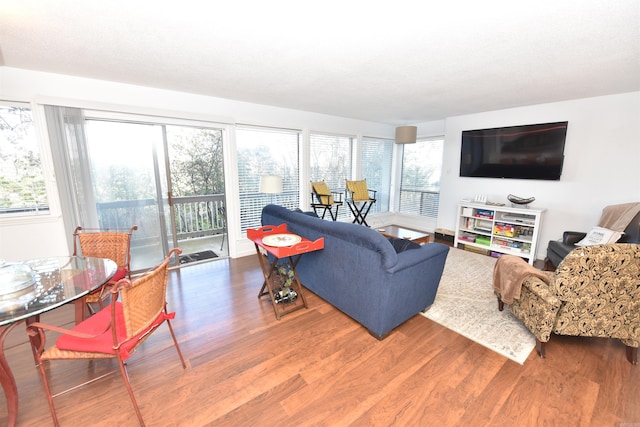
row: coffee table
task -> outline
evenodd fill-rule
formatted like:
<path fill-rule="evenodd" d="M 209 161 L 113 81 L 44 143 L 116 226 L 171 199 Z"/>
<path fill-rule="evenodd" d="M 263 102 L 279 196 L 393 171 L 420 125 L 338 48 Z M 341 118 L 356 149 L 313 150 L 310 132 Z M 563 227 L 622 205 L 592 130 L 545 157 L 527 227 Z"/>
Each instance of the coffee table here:
<path fill-rule="evenodd" d="M 420 244 L 425 244 L 430 243 L 431 236 L 428 233 L 408 228 L 395 225 L 388 225 L 377 229 L 380 233 L 389 238 L 400 238 L 408 240 Z"/>

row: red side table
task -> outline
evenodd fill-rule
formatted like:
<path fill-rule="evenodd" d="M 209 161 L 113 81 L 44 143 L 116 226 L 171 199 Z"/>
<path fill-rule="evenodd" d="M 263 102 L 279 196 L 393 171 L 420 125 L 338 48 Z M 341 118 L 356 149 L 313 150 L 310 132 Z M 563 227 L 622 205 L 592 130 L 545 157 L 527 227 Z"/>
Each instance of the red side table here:
<path fill-rule="evenodd" d="M 278 321 L 284 315 L 307 306 L 297 272 L 296 267 L 302 255 L 309 252 L 324 249 L 324 238 L 311 241 L 287 231 L 286 223 L 276 226 L 264 226 L 257 229 L 247 229 L 247 237 L 254 242 L 264 277 L 264 281 L 257 298 L 268 295 L 271 299 L 275 314 Z M 284 289 L 276 272 L 277 267 L 281 259 L 287 259 L 294 277 L 292 283 Z M 295 299 L 291 298 L 291 290 L 296 294 Z M 272 255 L 273 261 L 269 263 L 268 255 Z"/>

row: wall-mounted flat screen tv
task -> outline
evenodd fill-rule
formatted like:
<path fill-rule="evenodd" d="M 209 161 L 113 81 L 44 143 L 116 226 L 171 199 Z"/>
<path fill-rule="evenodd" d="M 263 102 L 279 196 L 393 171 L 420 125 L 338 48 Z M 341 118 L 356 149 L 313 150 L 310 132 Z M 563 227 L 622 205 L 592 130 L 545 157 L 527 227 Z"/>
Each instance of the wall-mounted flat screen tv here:
<path fill-rule="evenodd" d="M 568 122 L 562 122 L 462 131 L 460 170 L 460 177 L 479 177 L 548 180 L 559 180 L 562 172 L 564 153 L 564 148 Z"/>

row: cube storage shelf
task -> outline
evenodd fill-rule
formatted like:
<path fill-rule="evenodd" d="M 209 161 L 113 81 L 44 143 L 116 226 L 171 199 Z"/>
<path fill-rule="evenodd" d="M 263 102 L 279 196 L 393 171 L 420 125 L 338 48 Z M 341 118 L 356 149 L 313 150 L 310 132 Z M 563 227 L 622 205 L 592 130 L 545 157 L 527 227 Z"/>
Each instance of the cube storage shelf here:
<path fill-rule="evenodd" d="M 461 245 L 476 252 L 497 256 L 504 254 L 516 255 L 525 259 L 532 265 L 534 263 L 540 228 L 544 209 L 520 208 L 464 202 L 459 204 L 458 209 L 457 221 L 454 239 L 454 247 Z"/>

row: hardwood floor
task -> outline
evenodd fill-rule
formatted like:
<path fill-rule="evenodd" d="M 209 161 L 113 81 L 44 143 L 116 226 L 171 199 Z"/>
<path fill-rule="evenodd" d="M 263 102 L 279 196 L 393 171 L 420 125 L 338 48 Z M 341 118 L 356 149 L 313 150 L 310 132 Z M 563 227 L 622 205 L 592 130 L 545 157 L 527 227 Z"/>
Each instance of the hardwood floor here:
<path fill-rule="evenodd" d="M 523 367 L 417 314 L 381 341 L 375 339 L 361 326 L 307 290 L 309 307 L 276 320 L 269 300 L 256 298 L 263 279 L 255 256 L 184 267 L 169 274 L 169 309 L 178 312 L 173 324 L 189 368 L 183 370 L 164 326 L 129 359 L 129 375 L 147 425 L 152 426 L 317 426 L 525 426 L 552 425 L 575 426 L 613 426 L 625 423 L 640 423 L 640 367 L 627 363 L 624 346 L 618 341 L 554 336 L 548 344 L 546 360 L 532 352 Z M 118 372 L 55 400 L 61 426 L 100 425 L 137 425 L 135 414 Z M 22 325 L 10 334 L 6 355 L 17 379 L 20 396 L 19 426 L 52 425 L 49 411 Z M 50 365 L 52 388 L 59 391 L 99 372 L 116 368 L 112 361 L 92 362 L 55 362 Z M 74 316 L 69 306 L 46 315 L 42 321 L 69 326 Z M 0 405 L 0 423 L 7 424 L 4 399 Z"/>

